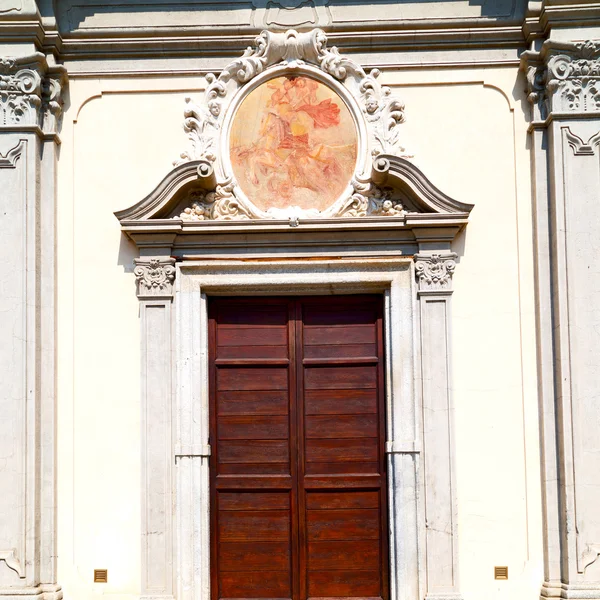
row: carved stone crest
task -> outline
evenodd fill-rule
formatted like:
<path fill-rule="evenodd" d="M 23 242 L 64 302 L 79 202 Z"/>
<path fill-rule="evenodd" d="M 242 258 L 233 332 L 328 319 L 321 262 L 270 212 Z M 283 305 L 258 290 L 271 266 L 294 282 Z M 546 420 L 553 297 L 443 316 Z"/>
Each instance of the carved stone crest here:
<path fill-rule="evenodd" d="M 183 220 L 234 219 L 274 219 L 360 217 L 370 215 L 403 216 L 404 208 L 399 200 L 393 198 L 390 190 L 380 189 L 372 179 L 373 159 L 383 154 L 405 158 L 409 157 L 401 144 L 400 125 L 404 120 L 404 104 L 394 96 L 389 88 L 380 84 L 377 69 L 368 73 L 353 60 L 340 54 L 336 47 L 328 48 L 326 35 L 319 28 L 302 34 L 292 30 L 283 33 L 262 32 L 256 39 L 254 46 L 247 49 L 243 56 L 227 65 L 219 75 L 209 74 L 203 102 L 196 103 L 187 97 L 184 113 L 184 129 L 188 135 L 190 145 L 175 164 L 198 160 L 198 173 L 207 192 L 192 192 L 184 209 L 174 216 Z M 247 97 L 263 84 L 275 87 L 275 83 L 286 78 L 292 82 L 302 77 L 332 91 L 343 110 L 349 110 L 357 133 L 357 157 L 344 189 L 326 206 L 289 205 L 273 206 L 265 206 L 249 197 L 233 170 L 229 140 L 233 119 Z M 294 153 L 293 143 L 300 144 L 303 133 L 301 118 L 292 124 L 294 141 L 284 140 Z M 260 169 L 273 168 L 269 158 L 262 160 L 255 152 L 250 159 L 259 163 L 250 179 L 261 177 Z M 337 115 L 332 109 L 325 117 L 314 117 L 315 129 L 326 127 L 325 120 Z M 322 177 L 305 168 L 301 175 L 312 180 L 316 189 Z M 305 152 L 308 162 L 320 151 L 321 145 Z M 300 109 L 311 116 L 316 108 L 306 104 Z M 329 100 L 320 100 L 321 109 L 330 108 Z"/>

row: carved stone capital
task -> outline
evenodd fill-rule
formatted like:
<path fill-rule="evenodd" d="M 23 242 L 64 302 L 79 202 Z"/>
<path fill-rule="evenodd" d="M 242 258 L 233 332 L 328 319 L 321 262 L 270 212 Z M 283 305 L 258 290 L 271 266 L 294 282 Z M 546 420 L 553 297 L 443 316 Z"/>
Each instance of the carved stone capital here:
<path fill-rule="evenodd" d="M 455 258 L 458 256 L 452 252 L 448 252 L 441 254 L 437 253 L 425 254 L 415 254 L 415 272 L 418 285 L 418 292 L 435 291 L 452 291 L 452 276 L 456 267 Z"/>
<path fill-rule="evenodd" d="M 144 258 L 134 259 L 135 265 L 134 271 L 137 287 L 137 294 L 139 299 L 149 299 L 161 297 L 172 297 L 173 293 L 173 286 L 176 274 L 175 263 L 175 259 L 168 257 L 152 257 L 150 258 Z"/>
<path fill-rule="evenodd" d="M 38 53 L 27 57 L 0 57 L 0 127 L 29 126 L 38 126 L 46 133 L 56 133 L 62 111 L 62 91 L 66 82 L 65 71 L 64 67 L 54 64 L 53 59 L 48 59 L 43 55 Z"/>
<path fill-rule="evenodd" d="M 534 119 L 544 119 L 551 113 L 584 113 L 600 111 L 600 40 L 589 40 L 585 42 L 571 43 L 545 42 L 540 52 L 524 52 L 522 66 L 526 73 L 528 86 L 528 98 L 534 107 Z"/>

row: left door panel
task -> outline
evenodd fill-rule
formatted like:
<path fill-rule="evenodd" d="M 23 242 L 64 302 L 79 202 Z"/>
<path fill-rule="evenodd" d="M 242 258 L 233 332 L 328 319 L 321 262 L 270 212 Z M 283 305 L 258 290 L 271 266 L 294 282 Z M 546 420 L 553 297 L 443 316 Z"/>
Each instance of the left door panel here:
<path fill-rule="evenodd" d="M 212 598 L 293 598 L 295 584 L 292 566 L 295 562 L 297 524 L 293 522 L 296 517 L 296 456 L 294 396 L 296 388 L 293 369 L 292 303 L 286 299 L 253 298 L 229 300 L 221 298 L 209 306 L 211 401 L 211 471 L 213 479 L 211 489 L 213 542 L 211 559 L 213 565 Z"/>

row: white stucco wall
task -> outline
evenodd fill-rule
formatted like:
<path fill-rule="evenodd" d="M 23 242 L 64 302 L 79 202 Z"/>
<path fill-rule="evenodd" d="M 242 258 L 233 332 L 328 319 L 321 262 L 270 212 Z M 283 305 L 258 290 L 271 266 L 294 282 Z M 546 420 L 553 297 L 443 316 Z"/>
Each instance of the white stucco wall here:
<path fill-rule="evenodd" d="M 452 360 L 453 364 L 461 590 L 466 600 L 537 599 L 542 580 L 541 513 L 536 377 L 529 165 L 522 87 L 515 67 L 477 69 L 461 69 L 386 71 L 382 77 L 405 100 L 407 121 L 402 127 L 406 147 L 415 154 L 414 163 L 443 191 L 458 200 L 475 204 L 468 226 L 454 244 L 459 258 L 454 280 Z M 137 251 L 122 233 L 113 212 L 130 206 L 154 189 L 187 144 L 181 125 L 185 95 L 201 96 L 202 78 L 165 76 L 153 78 L 70 78 L 70 100 L 63 123 L 59 175 L 58 232 L 58 499 L 58 578 L 68 599 L 86 600 L 109 594 L 117 600 L 139 595 L 140 563 L 140 365 L 138 306 L 131 263 Z M 93 569 L 108 568 L 109 584 L 93 584 Z M 493 566 L 508 565 L 509 581 L 494 581 Z"/>

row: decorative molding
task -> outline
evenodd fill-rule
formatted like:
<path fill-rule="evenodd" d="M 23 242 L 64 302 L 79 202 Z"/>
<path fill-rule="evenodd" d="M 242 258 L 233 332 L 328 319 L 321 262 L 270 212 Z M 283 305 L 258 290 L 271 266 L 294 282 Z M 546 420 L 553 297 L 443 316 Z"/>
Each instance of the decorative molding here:
<path fill-rule="evenodd" d="M 286 65 L 290 67 L 306 64 L 314 65 L 340 82 L 353 79 L 357 82 L 359 103 L 367 121 L 373 125 L 372 135 L 374 144 L 373 154 L 393 154 L 409 158 L 400 142 L 400 131 L 396 126 L 404 122 L 404 103 L 393 97 L 390 88 L 382 85 L 377 81 L 381 71 L 374 69 L 368 75 L 358 63 L 340 54 L 336 47 L 327 48 L 327 35 L 320 28 L 301 34 L 291 29 L 284 33 L 262 32 L 240 58 L 229 63 L 218 76 L 211 73 L 206 74 L 207 87 L 202 105 L 195 104 L 190 97 L 186 98 L 183 126 L 191 143 L 191 149 L 182 153 L 176 164 L 190 160 L 205 160 L 212 164 L 217 158 L 219 141 L 218 135 L 223 123 L 223 117 L 232 95 L 241 87 L 274 65 Z"/>
<path fill-rule="evenodd" d="M 17 144 L 5 154 L 0 153 L 0 169 L 5 168 L 16 168 L 16 164 L 22 153 L 22 151 L 25 146 L 25 141 L 20 139 Z"/>
<path fill-rule="evenodd" d="M 23 7 L 22 4 L 22 0 L 12 0 L 12 2 L 9 1 L 4 3 L 4 4 L 0 9 L 0 13 L 6 13 L 14 11 L 21 12 Z"/>
<path fill-rule="evenodd" d="M 593 156 L 595 153 L 594 147 L 600 144 L 600 132 L 596 133 L 588 139 L 587 143 L 584 143 L 582 139 L 571 131 L 569 127 L 564 127 L 566 139 L 569 145 L 573 150 L 575 156 Z"/>
<path fill-rule="evenodd" d="M 0 128 L 4 126 L 40 126 L 45 133 L 56 133 L 59 125 L 59 119 L 62 112 L 62 91 L 66 81 L 66 71 L 64 67 L 55 63 L 53 57 L 47 57 L 39 53 L 25 57 L 6 57 L 0 58 Z"/>
<path fill-rule="evenodd" d="M 296 224 L 299 217 L 327 218 L 342 217 L 387 216 L 403 217 L 406 213 L 401 201 L 392 197 L 394 189 L 390 188 L 381 188 L 369 182 L 352 181 L 354 193 L 349 197 L 337 202 L 324 212 L 287 209 L 272 209 L 268 212 L 260 210 L 251 203 L 243 201 L 235 195 L 234 183 L 230 182 L 217 186 L 215 191 L 194 190 L 189 193 L 186 201 L 187 207 L 179 214 L 172 218 L 187 221 L 222 220 L 236 220 L 286 218 Z"/>
<path fill-rule="evenodd" d="M 192 458 L 207 458 L 211 456 L 211 446 L 208 444 L 194 444 L 190 445 L 178 445 L 175 450 L 175 458 L 189 457 Z"/>
<path fill-rule="evenodd" d="M 16 58 L 0 58 L 0 125 L 34 125 L 39 123 L 39 109 L 41 105 L 41 88 L 42 80 L 39 72 L 30 68 L 20 68 Z"/>
<path fill-rule="evenodd" d="M 134 259 L 135 264 L 134 273 L 137 285 L 137 294 L 139 299 L 163 297 L 169 297 L 173 295 L 173 285 L 175 278 L 176 270 L 174 266 L 175 262 L 175 258 L 165 257 L 158 258 L 138 258 Z"/>
<path fill-rule="evenodd" d="M 528 100 L 535 108 L 534 119 L 544 119 L 553 112 L 580 113 L 600 111 L 600 41 L 596 40 L 574 43 L 555 42 L 548 40 L 543 44 L 540 52 L 529 51 L 522 54 L 522 67 L 526 73 L 528 88 Z"/>
<path fill-rule="evenodd" d="M 597 561 L 600 556 L 600 544 L 588 544 L 585 548 L 580 557 L 578 571 L 580 573 L 584 573 L 587 568 Z"/>
<path fill-rule="evenodd" d="M 394 440 L 386 441 L 385 446 L 385 454 L 420 454 L 421 450 L 418 442 L 414 440 L 402 441 Z"/>
<path fill-rule="evenodd" d="M 47 77 L 43 82 L 42 93 L 43 91 L 41 112 L 43 132 L 48 133 L 56 133 L 60 127 L 63 108 L 63 99 L 62 94 L 65 82 L 63 77 L 55 77 Z"/>
<path fill-rule="evenodd" d="M 415 254 L 415 270 L 419 292 L 430 291 L 452 291 L 452 278 L 456 265 L 455 259 L 458 254 L 451 252 L 442 254 L 437 253 L 425 254 Z"/>
<path fill-rule="evenodd" d="M 534 112 L 533 116 L 533 120 L 544 120 L 547 116 L 546 88 L 547 72 L 545 65 L 523 63 L 526 74 L 528 98 Z"/>
<path fill-rule="evenodd" d="M 25 578 L 25 573 L 18 557 L 15 549 L 0 551 L 0 561 L 4 561 L 8 567 L 16 572 L 20 578 Z"/>
<path fill-rule="evenodd" d="M 375 157 L 384 154 L 405 158 L 410 158 L 401 144 L 399 125 L 405 121 L 404 104 L 392 95 L 390 88 L 379 84 L 379 70 L 375 69 L 368 73 L 355 61 L 340 54 L 336 47 L 328 48 L 326 35 L 321 29 L 300 33 L 293 30 L 282 33 L 263 31 L 241 57 L 229 63 L 218 76 L 211 73 L 206 75 L 207 87 L 202 104 L 196 104 L 190 97 L 186 98 L 183 127 L 190 141 L 190 148 L 181 154 L 176 166 L 189 161 L 199 161 L 198 172 L 201 178 L 215 180 L 203 197 L 193 197 L 187 207 L 176 217 L 186 220 L 286 219 L 378 215 L 401 216 L 404 207 L 393 202 L 383 191 L 370 186 L 370 164 L 365 163 L 365 157 Z M 295 73 L 320 77 L 338 93 L 343 92 L 348 100 L 348 107 L 358 125 L 359 158 L 354 177 L 347 191 L 325 211 L 295 208 L 262 210 L 249 201 L 237 184 L 229 166 L 221 157 L 227 150 L 226 130 L 232 113 L 253 87 L 246 84 L 262 75 L 267 79 L 269 69 L 273 75 Z"/>

